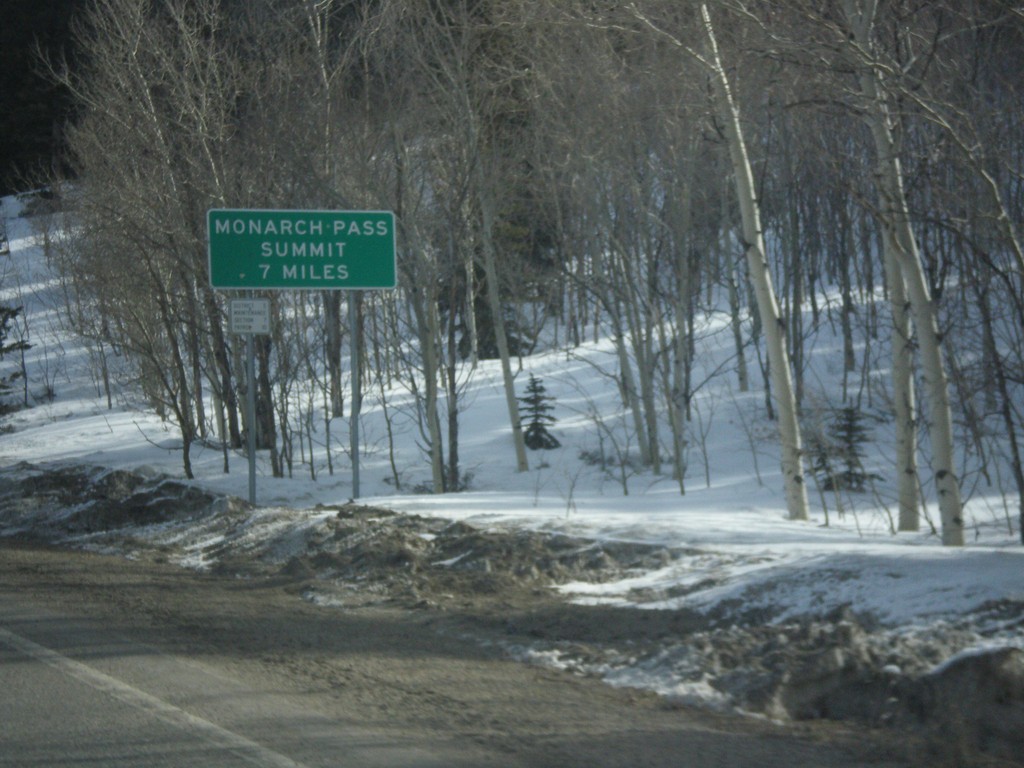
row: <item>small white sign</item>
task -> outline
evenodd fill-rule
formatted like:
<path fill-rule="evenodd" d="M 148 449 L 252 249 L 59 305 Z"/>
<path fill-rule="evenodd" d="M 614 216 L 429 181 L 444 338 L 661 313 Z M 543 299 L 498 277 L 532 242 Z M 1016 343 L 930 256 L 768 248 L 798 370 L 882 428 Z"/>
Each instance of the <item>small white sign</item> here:
<path fill-rule="evenodd" d="M 256 299 L 231 299 L 229 303 L 229 332 L 236 334 L 270 335 L 270 298 L 258 298 Z"/>

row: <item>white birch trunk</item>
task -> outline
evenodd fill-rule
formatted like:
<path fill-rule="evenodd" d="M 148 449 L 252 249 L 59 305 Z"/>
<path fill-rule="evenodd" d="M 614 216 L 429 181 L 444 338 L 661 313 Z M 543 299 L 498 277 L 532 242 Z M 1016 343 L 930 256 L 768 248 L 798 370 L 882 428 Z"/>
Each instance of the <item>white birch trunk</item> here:
<path fill-rule="evenodd" d="M 645 466 L 650 466 L 651 460 L 648 452 L 649 446 L 645 420 L 643 416 L 641 403 L 630 360 L 623 329 L 620 319 L 616 317 L 613 321 L 614 333 L 614 342 L 620 369 L 620 377 L 623 399 L 628 406 L 632 417 L 634 431 L 636 432 L 641 463 Z"/>
<path fill-rule="evenodd" d="M 917 477 L 917 436 L 915 390 L 913 378 L 913 354 L 912 331 L 905 284 L 895 253 L 896 249 L 887 231 L 883 233 L 883 260 L 891 307 L 893 328 L 891 342 L 892 347 L 894 416 L 896 433 L 896 459 L 898 495 L 898 530 L 903 531 L 918 531 L 920 526 L 920 511 L 919 485 Z"/>
<path fill-rule="evenodd" d="M 749 392 L 749 376 L 744 347 L 740 297 L 740 286 L 743 278 L 739 266 L 739 261 L 734 255 L 732 245 L 732 228 L 725 225 L 729 218 L 729 208 L 727 196 L 723 193 L 721 203 L 721 235 L 719 242 L 721 250 L 720 257 L 723 270 L 727 276 L 728 297 L 731 317 L 730 322 L 737 359 L 737 375 L 739 392 Z"/>
<path fill-rule="evenodd" d="M 806 486 L 804 481 L 802 441 L 785 334 L 785 326 L 780 313 L 768 266 L 753 177 L 739 120 L 739 115 L 721 59 L 707 6 L 702 4 L 701 9 L 710 55 L 707 60 L 711 70 L 715 101 L 723 121 L 730 152 L 742 221 L 744 243 L 750 276 L 764 333 L 778 415 L 782 469 L 790 519 L 805 520 L 809 518 Z"/>
<path fill-rule="evenodd" d="M 436 307 L 437 303 L 434 297 L 428 295 L 422 297 L 421 307 L 423 327 L 421 337 L 425 395 L 424 409 L 430 443 L 431 472 L 433 492 L 439 494 L 444 492 L 443 455 L 443 446 L 438 415 L 439 395 L 438 379 L 439 371 L 439 357 L 437 345 L 438 324 Z"/>
<path fill-rule="evenodd" d="M 932 459 L 942 527 L 943 545 L 959 546 L 964 544 L 964 521 L 959 485 L 955 471 L 953 423 L 946 370 L 936 309 L 931 297 L 912 228 L 904 190 L 902 168 L 896 149 L 890 116 L 878 75 L 868 62 L 863 62 L 859 85 L 865 101 L 865 117 L 871 132 L 877 156 L 877 185 L 882 204 L 883 225 L 888 230 L 886 242 L 891 244 L 907 289 L 908 298 L 917 336 L 928 408 L 928 428 L 932 451 Z M 859 9 L 854 0 L 845 0 L 844 6 L 857 44 L 863 54 L 871 51 L 871 34 L 876 4 L 875 0 L 867 0 Z"/>
<path fill-rule="evenodd" d="M 661 323 L 650 316 L 650 308 L 653 303 L 650 296 L 644 296 L 640 293 L 646 290 L 646 278 L 631 268 L 629 257 L 623 254 L 621 268 L 627 285 L 632 286 L 627 292 L 623 314 L 626 320 L 629 342 L 636 364 L 636 377 L 637 383 L 633 383 L 631 375 L 629 385 L 635 395 L 636 419 L 638 423 L 638 440 L 643 466 L 650 466 L 655 474 L 661 473 L 658 439 L 657 411 L 654 397 L 653 328 Z M 627 338 L 623 338 L 623 348 L 619 359 L 628 365 L 628 353 L 625 347 Z"/>

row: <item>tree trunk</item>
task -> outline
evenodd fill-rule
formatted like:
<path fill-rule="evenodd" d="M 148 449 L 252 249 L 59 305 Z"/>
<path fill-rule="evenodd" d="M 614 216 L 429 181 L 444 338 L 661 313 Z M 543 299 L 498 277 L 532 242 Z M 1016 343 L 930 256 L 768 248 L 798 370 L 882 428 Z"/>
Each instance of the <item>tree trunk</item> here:
<path fill-rule="evenodd" d="M 517 472 L 526 472 L 529 467 L 512 370 L 498 281 L 495 249 L 493 239 L 494 217 L 493 200 L 483 177 L 483 170 L 476 164 L 476 173 L 482 221 L 481 233 L 482 257 L 488 301 L 494 327 L 495 338 L 500 358 L 507 408 L 512 430 L 512 436 L 516 459 Z"/>
<path fill-rule="evenodd" d="M 840 320 L 843 340 L 843 379 L 844 399 L 848 388 L 847 383 L 849 375 L 856 370 L 856 355 L 853 336 L 853 325 L 852 321 L 855 311 L 855 304 L 853 300 L 853 288 L 851 276 L 852 256 L 855 250 L 853 235 L 853 226 L 845 199 L 839 203 L 842 213 L 840 218 L 841 230 L 836 240 L 836 253 L 838 277 L 840 282 L 841 300 Z"/>
<path fill-rule="evenodd" d="M 1004 364 L 996 346 L 993 329 L 992 314 L 987 295 L 981 295 L 982 291 L 975 285 L 978 303 L 980 307 L 986 344 L 996 350 L 992 361 L 996 385 L 1001 399 L 1000 412 L 1007 431 L 1007 440 L 1010 450 L 1011 468 L 1017 488 L 1018 498 L 1019 532 L 1021 543 L 1024 544 L 1024 468 L 1018 444 L 1017 428 L 1014 418 L 1012 397 L 1008 383 Z"/>
<path fill-rule="evenodd" d="M 800 242 L 802 224 L 796 202 L 792 199 L 789 203 L 789 221 L 783 239 L 786 254 L 783 258 L 788 260 L 788 278 L 790 282 L 789 329 L 789 344 L 791 364 L 794 380 L 794 394 L 798 409 L 803 402 L 803 317 L 802 313 L 804 269 Z M 791 177 L 790 186 L 795 185 Z"/>
<path fill-rule="evenodd" d="M 447 487 L 451 490 L 458 490 L 460 486 L 459 449 L 459 419 L 458 384 L 457 380 L 458 362 L 455 303 L 455 296 L 452 295 L 447 333 L 447 360 L 445 374 L 446 404 L 447 408 L 448 458 L 447 467 Z M 455 292 L 453 280 L 452 294 Z"/>
<path fill-rule="evenodd" d="M 785 337 L 785 326 L 780 314 L 768 267 L 753 177 L 739 120 L 739 115 L 719 53 L 707 5 L 702 3 L 701 10 L 710 55 L 707 61 L 711 69 L 714 97 L 723 121 L 733 167 L 735 185 L 741 213 L 747 262 L 765 337 L 772 384 L 778 411 L 778 420 L 781 448 L 781 462 L 790 519 L 805 520 L 809 518 L 807 493 L 804 480 L 802 440 Z"/>
<path fill-rule="evenodd" d="M 646 277 L 636 274 L 629 257 L 624 254 L 615 271 L 622 275 L 627 288 L 619 294 L 625 298 L 616 299 L 616 307 L 625 324 L 618 326 L 618 343 L 620 363 L 622 367 L 624 384 L 632 395 L 631 402 L 637 427 L 638 442 L 643 466 L 649 466 L 655 474 L 660 474 L 660 462 L 658 453 L 658 434 L 653 379 L 654 374 L 653 335 L 652 329 L 658 322 L 651 317 L 652 300 L 649 295 L 642 295 L 640 285 L 646 283 Z M 630 348 L 635 362 L 635 376 L 629 360 Z"/>
<path fill-rule="evenodd" d="M 438 397 L 439 353 L 437 347 L 438 330 L 437 309 L 437 302 L 431 288 L 413 284 L 411 300 L 420 342 L 424 381 L 424 406 L 431 465 L 432 488 L 434 493 L 443 493 L 445 486 L 443 460 L 443 448 L 439 421 L 437 413 Z M 421 253 L 421 258 L 426 259 L 426 255 Z M 432 286 L 432 281 L 426 284 Z"/>
<path fill-rule="evenodd" d="M 727 197 L 723 193 L 721 207 L 721 236 L 719 240 L 721 251 L 720 257 L 727 283 L 730 312 L 730 323 L 737 362 L 736 368 L 739 392 L 749 392 L 749 376 L 747 363 L 745 357 L 745 345 L 743 340 L 740 295 L 740 288 L 742 277 L 738 261 L 733 254 L 731 243 L 731 228 L 728 224 L 728 206 Z"/>
<path fill-rule="evenodd" d="M 242 446 L 242 437 L 239 424 L 239 409 L 233 381 L 230 352 L 221 319 L 221 313 L 218 307 L 215 293 L 210 289 L 203 287 L 203 298 L 210 331 L 210 340 L 219 380 L 218 390 L 226 413 L 227 433 L 220 438 L 228 442 L 231 447 L 237 449 Z"/>
<path fill-rule="evenodd" d="M 325 354 L 328 374 L 331 414 L 335 417 L 342 417 L 344 413 L 344 398 L 342 380 L 342 330 L 341 323 L 342 311 L 341 306 L 342 296 L 340 291 L 323 291 L 322 296 L 324 311 L 325 333 Z"/>
<path fill-rule="evenodd" d="M 895 250 L 887 233 L 883 232 L 883 261 L 892 313 L 893 330 L 891 339 L 893 367 L 893 402 L 896 436 L 896 461 L 898 492 L 898 530 L 903 531 L 918 531 L 920 526 L 920 503 L 917 473 L 917 437 L 915 391 L 913 376 L 913 342 L 910 316 L 907 303 L 905 283 L 894 255 Z"/>
<path fill-rule="evenodd" d="M 256 429 L 256 443 L 258 449 L 270 450 L 273 477 L 282 477 L 284 473 L 277 443 L 277 434 L 275 418 L 273 392 L 270 376 L 272 343 L 269 336 L 257 336 L 254 341 L 258 366 L 256 389 L 256 424 L 252 426 Z"/>
<path fill-rule="evenodd" d="M 672 306 L 674 333 L 671 342 L 666 341 L 661 345 L 666 349 L 671 349 L 671 364 L 666 366 L 665 387 L 667 393 L 669 420 L 672 433 L 674 476 L 678 483 L 681 495 L 685 493 L 686 455 L 686 423 L 689 417 L 690 397 L 690 380 L 692 364 L 692 339 L 691 326 L 693 299 L 693 261 L 690 256 L 693 216 L 692 194 L 693 186 L 692 171 L 686 178 L 679 201 L 680 217 L 680 240 L 676 243 L 673 257 L 675 295 Z"/>
<path fill-rule="evenodd" d="M 932 452 L 933 468 L 942 524 L 943 545 L 959 546 L 964 544 L 964 520 L 958 479 L 954 470 L 954 435 L 946 369 L 936 309 L 931 296 L 911 224 L 904 190 L 902 169 L 896 148 L 891 119 L 877 73 L 871 67 L 870 62 L 863 62 L 860 78 L 861 92 L 865 100 L 865 118 L 871 131 L 877 157 L 877 184 L 882 206 L 883 225 L 888 231 L 885 243 L 890 245 L 907 288 L 909 302 L 920 350 L 922 372 L 928 405 L 928 426 Z M 868 0 L 864 9 L 858 11 L 852 0 L 845 0 L 845 9 L 853 30 L 855 40 L 862 51 L 870 51 L 875 2 Z"/>

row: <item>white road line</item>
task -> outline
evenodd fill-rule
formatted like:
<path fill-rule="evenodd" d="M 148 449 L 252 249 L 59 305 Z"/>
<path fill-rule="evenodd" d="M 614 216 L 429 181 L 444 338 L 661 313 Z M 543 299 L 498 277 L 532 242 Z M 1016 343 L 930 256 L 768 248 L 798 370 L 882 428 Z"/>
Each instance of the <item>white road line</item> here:
<path fill-rule="evenodd" d="M 193 731 L 212 744 L 228 750 L 233 754 L 260 768 L 307 768 L 303 764 L 253 741 L 175 706 L 104 673 L 0 627 L 0 642 L 34 659 L 57 669 L 92 687 L 177 727 Z"/>

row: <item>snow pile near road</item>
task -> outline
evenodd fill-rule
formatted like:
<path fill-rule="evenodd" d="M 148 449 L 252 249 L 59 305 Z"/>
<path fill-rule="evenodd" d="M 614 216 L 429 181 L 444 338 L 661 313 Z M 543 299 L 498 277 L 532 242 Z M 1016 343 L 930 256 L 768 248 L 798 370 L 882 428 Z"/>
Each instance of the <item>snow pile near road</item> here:
<path fill-rule="evenodd" d="M 1020 599 L 984 600 L 988 593 L 1012 591 L 1016 584 L 1006 572 L 1017 561 L 1009 550 L 988 558 L 971 551 L 935 557 L 882 558 L 771 557 L 571 536 L 491 523 L 488 527 L 352 503 L 306 510 L 260 508 L 165 477 L 83 466 L 33 466 L 24 463 L 0 470 L 0 534 L 134 557 L 155 555 L 192 568 L 247 577 L 285 578 L 309 601 L 329 609 L 351 610 L 380 601 L 413 609 L 507 611 L 506 639 L 496 640 L 515 658 L 576 673 L 600 676 L 611 685 L 649 689 L 680 703 L 756 714 L 780 720 L 853 719 L 874 725 L 954 727 L 956 735 L 995 754 L 1016 754 L 1024 745 L 1024 612 Z M 934 569 L 973 563 L 989 592 L 958 590 Z M 586 597 L 554 610 L 560 619 L 513 616 L 512 606 L 552 607 L 551 589 Z M 939 594 L 958 596 L 943 603 L 921 591 L 920 582 L 931 579 Z M 887 606 L 876 597 L 888 586 L 893 601 Z M 970 699 L 971 707 L 949 706 Z"/>

